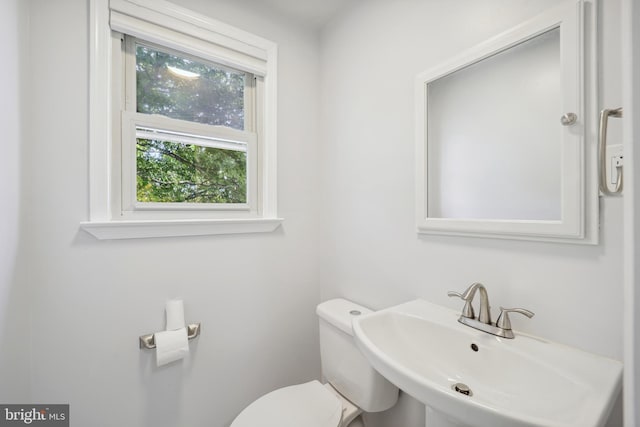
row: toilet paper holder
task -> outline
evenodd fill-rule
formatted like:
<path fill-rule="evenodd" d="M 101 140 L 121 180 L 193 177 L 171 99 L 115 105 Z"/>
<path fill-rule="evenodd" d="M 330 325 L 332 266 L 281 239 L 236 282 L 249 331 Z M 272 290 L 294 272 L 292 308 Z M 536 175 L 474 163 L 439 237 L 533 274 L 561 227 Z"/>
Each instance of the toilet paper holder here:
<path fill-rule="evenodd" d="M 139 345 L 140 349 L 152 349 L 156 348 L 155 339 L 154 334 L 149 334 L 147 335 L 143 335 L 139 337 Z M 200 335 L 201 329 L 201 323 L 194 323 L 187 325 L 187 336 L 188 340 L 194 339 Z"/>

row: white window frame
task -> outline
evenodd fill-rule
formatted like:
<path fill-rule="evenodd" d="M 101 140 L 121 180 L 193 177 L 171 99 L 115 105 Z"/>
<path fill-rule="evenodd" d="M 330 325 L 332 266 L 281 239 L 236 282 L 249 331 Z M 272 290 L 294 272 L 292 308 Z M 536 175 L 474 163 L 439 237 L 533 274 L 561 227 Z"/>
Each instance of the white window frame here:
<path fill-rule="evenodd" d="M 283 220 L 277 216 L 276 171 L 276 101 L 277 44 L 163 0 L 90 0 L 90 91 L 89 220 L 81 223 L 81 227 L 99 239 L 112 239 L 269 232 L 278 227 Z M 131 146 L 135 151 L 135 124 L 152 125 L 165 129 L 170 125 L 180 129 L 179 120 L 136 113 L 124 107 L 125 56 L 120 34 L 126 34 L 142 41 L 255 75 L 255 112 L 250 112 L 250 132 L 217 127 L 213 132 L 207 124 L 201 127 L 206 136 L 246 142 L 248 151 L 248 199 L 246 204 L 239 205 L 197 206 L 193 204 L 133 204 L 130 185 L 135 179 L 135 156 L 131 157 Z"/>

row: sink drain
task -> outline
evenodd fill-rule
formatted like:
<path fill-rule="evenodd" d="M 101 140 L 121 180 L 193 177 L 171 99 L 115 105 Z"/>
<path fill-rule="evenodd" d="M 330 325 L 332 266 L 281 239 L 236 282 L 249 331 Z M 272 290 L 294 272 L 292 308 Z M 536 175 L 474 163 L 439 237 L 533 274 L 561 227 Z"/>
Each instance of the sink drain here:
<path fill-rule="evenodd" d="M 460 383 L 456 383 L 452 385 L 452 389 L 457 392 L 468 396 L 472 396 L 473 394 L 471 390 L 466 384 Z"/>

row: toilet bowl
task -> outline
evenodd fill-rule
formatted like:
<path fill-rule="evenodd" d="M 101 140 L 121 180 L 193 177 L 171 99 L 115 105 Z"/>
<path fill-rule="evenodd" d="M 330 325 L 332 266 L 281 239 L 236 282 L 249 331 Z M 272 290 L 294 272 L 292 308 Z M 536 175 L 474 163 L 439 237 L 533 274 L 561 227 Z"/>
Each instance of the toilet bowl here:
<path fill-rule="evenodd" d="M 322 372 L 328 383 L 322 384 L 316 380 L 301 384 L 281 388 L 266 394 L 256 400 L 244 409 L 232 423 L 232 427 L 365 427 L 364 421 L 360 415 L 364 412 L 378 412 L 386 410 L 395 405 L 398 397 L 398 389 L 375 371 L 355 346 L 351 326 L 352 317 L 372 311 L 345 299 L 333 299 L 320 304 L 316 311 L 319 317 Z"/>

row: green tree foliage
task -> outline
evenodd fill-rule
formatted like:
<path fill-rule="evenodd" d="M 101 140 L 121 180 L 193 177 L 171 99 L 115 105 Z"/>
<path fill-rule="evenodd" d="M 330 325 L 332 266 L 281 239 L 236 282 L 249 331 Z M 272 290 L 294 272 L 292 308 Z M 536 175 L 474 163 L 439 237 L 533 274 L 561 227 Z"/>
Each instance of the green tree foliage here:
<path fill-rule="evenodd" d="M 137 200 L 143 202 L 178 202 L 201 203 L 246 203 L 246 153 L 242 152 L 157 140 L 137 139 Z"/>
<path fill-rule="evenodd" d="M 244 100 L 245 74 L 211 66 L 156 50 L 139 44 L 136 49 L 136 72 L 137 112 L 163 115 L 171 118 L 244 130 Z M 137 138 L 137 200 L 143 202 L 246 203 L 246 152 L 228 150 L 166 140 L 147 139 Z M 181 76 L 175 73 L 175 69 L 194 73 Z"/>

